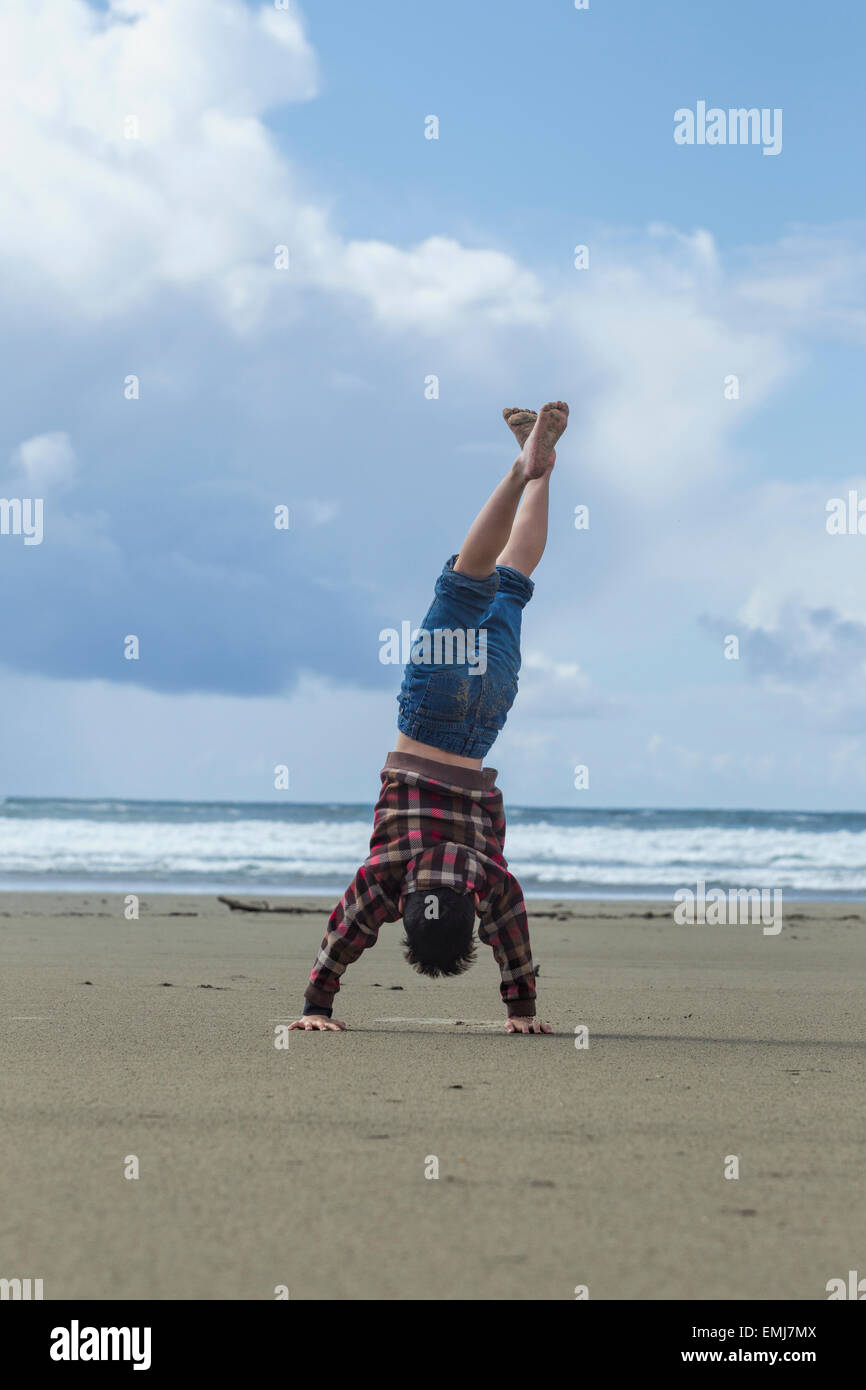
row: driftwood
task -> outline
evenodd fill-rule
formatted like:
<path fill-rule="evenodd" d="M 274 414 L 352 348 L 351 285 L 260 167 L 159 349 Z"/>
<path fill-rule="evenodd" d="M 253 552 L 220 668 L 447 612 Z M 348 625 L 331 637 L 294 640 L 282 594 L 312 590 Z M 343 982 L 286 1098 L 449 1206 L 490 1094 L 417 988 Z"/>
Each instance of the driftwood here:
<path fill-rule="evenodd" d="M 289 914 L 308 914 L 314 912 L 330 912 L 329 908 L 307 907 L 288 905 L 272 905 L 265 899 L 248 901 L 220 895 L 217 900 L 225 904 L 233 911 L 278 913 Z"/>

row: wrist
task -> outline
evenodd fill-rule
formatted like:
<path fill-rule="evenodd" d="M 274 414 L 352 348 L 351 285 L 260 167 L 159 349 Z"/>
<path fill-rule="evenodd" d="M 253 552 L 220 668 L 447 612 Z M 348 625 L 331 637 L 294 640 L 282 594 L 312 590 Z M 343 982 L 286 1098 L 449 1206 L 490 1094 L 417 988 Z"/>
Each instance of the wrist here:
<path fill-rule="evenodd" d="M 534 1018 L 536 1015 L 536 1000 L 516 1000 L 509 1002 L 507 1008 L 508 1018 Z"/>
<path fill-rule="evenodd" d="M 324 1007 L 313 1003 L 309 1000 L 305 999 L 302 1017 L 313 1016 L 319 1016 L 331 1018 L 333 1011 L 331 1007 Z"/>

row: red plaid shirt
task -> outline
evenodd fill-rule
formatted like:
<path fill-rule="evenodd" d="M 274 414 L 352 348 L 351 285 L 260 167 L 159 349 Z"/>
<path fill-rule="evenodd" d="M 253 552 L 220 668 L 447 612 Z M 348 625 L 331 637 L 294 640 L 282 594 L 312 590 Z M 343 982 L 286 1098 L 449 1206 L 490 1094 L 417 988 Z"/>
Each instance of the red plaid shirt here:
<path fill-rule="evenodd" d="M 367 948 L 376 943 L 380 924 L 402 918 L 404 896 L 419 889 L 446 887 L 475 894 L 479 938 L 492 948 L 501 973 L 500 993 L 510 1017 L 535 1016 L 535 983 L 524 898 L 517 880 L 509 873 L 504 855 L 505 819 L 502 795 L 495 784 L 496 770 L 471 771 L 407 754 L 391 753 L 381 774 L 382 788 L 375 810 L 369 855 L 332 914 L 304 995 L 309 1004 L 331 1010 L 345 968 Z"/>

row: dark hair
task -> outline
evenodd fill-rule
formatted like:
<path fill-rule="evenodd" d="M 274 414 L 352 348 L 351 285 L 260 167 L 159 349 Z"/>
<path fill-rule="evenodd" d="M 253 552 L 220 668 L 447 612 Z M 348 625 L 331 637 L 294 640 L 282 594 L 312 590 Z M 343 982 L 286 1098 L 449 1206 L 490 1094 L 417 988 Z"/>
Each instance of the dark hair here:
<path fill-rule="evenodd" d="M 432 977 L 458 975 L 467 970 L 474 960 L 476 948 L 473 934 L 475 903 L 472 893 L 459 893 L 446 887 L 433 890 L 418 890 L 405 895 L 403 918 L 405 935 L 402 943 L 406 961 L 419 973 Z"/>

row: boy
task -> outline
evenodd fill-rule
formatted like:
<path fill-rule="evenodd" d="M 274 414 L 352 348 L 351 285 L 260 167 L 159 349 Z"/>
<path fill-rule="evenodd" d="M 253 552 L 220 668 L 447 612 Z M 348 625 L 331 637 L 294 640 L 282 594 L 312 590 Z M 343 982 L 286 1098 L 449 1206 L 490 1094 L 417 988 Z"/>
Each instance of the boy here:
<path fill-rule="evenodd" d="M 493 949 L 501 974 L 500 994 L 507 1009 L 507 1033 L 551 1033 L 551 1027 L 535 1018 L 535 982 L 523 895 L 504 858 L 505 817 L 495 769 L 482 767 L 483 759 L 502 727 L 517 691 L 522 610 L 535 588 L 529 577 L 541 559 L 547 539 L 548 491 L 556 444 L 567 425 L 568 406 L 556 400 L 536 412 L 508 408 L 502 414 L 521 446 L 520 455 L 475 519 L 458 554 L 447 561 L 405 671 L 399 697 L 398 738 L 385 766 L 368 857 L 332 914 L 305 992 L 304 1016 L 290 1025 L 293 1030 L 344 1030 L 345 1024 L 331 1017 L 343 970 L 375 941 L 382 922 L 403 919 L 405 958 L 419 973 L 432 976 L 462 974 L 474 960 L 473 920 L 479 915 L 479 938 Z M 480 637 L 481 653 L 470 651 Z M 459 661 L 448 660 L 456 645 Z"/>

